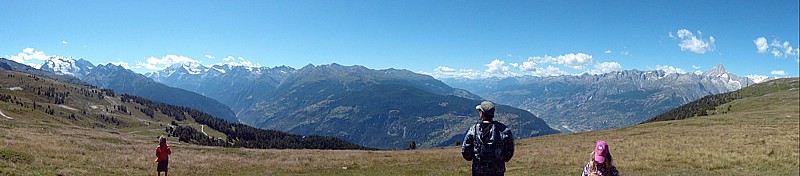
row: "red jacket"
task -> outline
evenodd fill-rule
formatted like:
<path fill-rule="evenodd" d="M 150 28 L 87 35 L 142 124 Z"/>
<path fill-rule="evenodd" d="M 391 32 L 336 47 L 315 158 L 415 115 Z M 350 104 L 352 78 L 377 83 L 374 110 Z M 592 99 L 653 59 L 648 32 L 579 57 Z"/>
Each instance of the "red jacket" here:
<path fill-rule="evenodd" d="M 157 161 L 159 161 L 169 158 L 167 157 L 171 154 L 171 150 L 169 146 L 165 144 L 165 145 L 157 147 L 156 150 Z"/>

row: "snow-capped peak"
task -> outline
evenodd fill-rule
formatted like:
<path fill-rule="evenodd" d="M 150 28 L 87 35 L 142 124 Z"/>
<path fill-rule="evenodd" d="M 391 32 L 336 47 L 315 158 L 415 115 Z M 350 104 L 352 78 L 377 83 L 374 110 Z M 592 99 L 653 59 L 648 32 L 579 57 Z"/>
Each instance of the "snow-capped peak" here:
<path fill-rule="evenodd" d="M 169 72 L 168 76 L 175 72 L 184 72 L 190 74 L 202 74 L 209 70 L 208 69 L 208 68 L 199 63 L 195 62 L 184 62 L 182 63 L 178 63 L 174 64 L 163 70 L 161 71 L 168 72 Z"/>
<path fill-rule="evenodd" d="M 43 62 L 39 69 L 52 72 L 58 74 L 62 75 L 79 76 L 91 70 L 94 66 L 89 62 L 83 59 L 77 60 L 70 58 L 59 56 L 54 56 L 49 58 Z"/>
<path fill-rule="evenodd" d="M 718 65 L 710 70 L 707 71 L 703 73 L 704 76 L 711 77 L 729 77 L 729 73 L 727 69 L 721 64 Z"/>
<path fill-rule="evenodd" d="M 776 78 L 777 77 L 772 77 L 761 75 L 747 75 L 746 77 L 748 78 L 756 84 L 768 81 Z"/>

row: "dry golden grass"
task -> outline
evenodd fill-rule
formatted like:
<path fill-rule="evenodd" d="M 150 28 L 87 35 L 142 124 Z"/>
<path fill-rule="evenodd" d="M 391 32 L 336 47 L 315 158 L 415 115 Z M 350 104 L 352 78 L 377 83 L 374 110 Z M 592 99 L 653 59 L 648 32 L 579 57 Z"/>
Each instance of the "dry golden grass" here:
<path fill-rule="evenodd" d="M 800 92 L 793 90 L 734 102 L 734 110 L 729 113 L 701 118 L 653 123 L 624 128 L 573 134 L 562 134 L 519 140 L 515 156 L 507 166 L 509 175 L 578 175 L 588 160 L 595 140 L 603 139 L 609 142 L 615 164 L 623 175 L 800 175 Z M 175 142 L 177 139 L 169 139 L 174 152 L 170 159 L 171 175 L 470 175 L 470 162 L 461 159 L 459 148 L 453 147 L 403 151 L 345 151 L 323 150 L 268 150 L 208 147 Z M 0 119 L 0 153 L 22 153 L 14 156 L 0 159 L 0 175 L 153 175 L 155 168 L 153 161 L 157 134 L 143 135 L 104 129 L 93 129 L 60 124 L 18 114 L 12 114 L 15 119 Z M 0 106 L 0 111 L 7 111 Z M 8 158 L 23 158 L 14 160 Z"/>

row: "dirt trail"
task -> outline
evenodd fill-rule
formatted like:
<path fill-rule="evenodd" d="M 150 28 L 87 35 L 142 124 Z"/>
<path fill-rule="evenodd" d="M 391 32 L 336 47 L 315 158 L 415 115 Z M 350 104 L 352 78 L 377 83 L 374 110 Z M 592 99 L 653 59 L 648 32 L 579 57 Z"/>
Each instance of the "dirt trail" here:
<path fill-rule="evenodd" d="M 58 105 L 59 107 L 70 110 L 74 111 L 78 111 L 80 110 L 64 105 Z"/>

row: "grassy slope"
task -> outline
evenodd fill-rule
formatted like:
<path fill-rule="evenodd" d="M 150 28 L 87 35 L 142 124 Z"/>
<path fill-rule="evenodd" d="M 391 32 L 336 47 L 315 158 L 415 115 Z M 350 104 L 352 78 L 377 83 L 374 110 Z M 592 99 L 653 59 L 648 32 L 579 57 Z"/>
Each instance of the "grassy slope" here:
<path fill-rule="evenodd" d="M 800 91 L 795 89 L 734 101 L 733 111 L 723 114 L 676 121 L 657 122 L 625 128 L 581 133 L 552 135 L 517 141 L 517 153 L 508 166 L 508 175 L 578 175 L 588 159 L 595 140 L 603 139 L 609 142 L 616 165 L 623 175 L 660 175 L 665 173 L 679 175 L 800 175 Z M 92 129 L 63 124 L 46 115 L 9 113 L 8 105 L 0 103 L 0 110 L 16 119 L 0 119 L 0 175 L 53 175 L 59 173 L 70 175 L 154 175 L 153 155 L 156 142 L 152 135 L 129 134 L 120 129 Z M 178 143 L 173 138 L 170 142 L 174 152 L 171 158 L 171 173 L 178 175 L 460 175 L 469 175 L 469 163 L 460 158 L 459 149 L 454 147 L 408 151 L 343 151 L 321 150 L 273 150 L 239 149 L 208 147 Z"/>
<path fill-rule="evenodd" d="M 669 111 L 656 116 L 641 123 L 648 123 L 658 121 L 677 120 L 699 116 L 706 116 L 706 114 L 714 115 L 720 113 L 727 113 L 728 108 L 734 108 L 730 102 L 740 99 L 752 97 L 759 97 L 769 93 L 799 88 L 800 86 L 798 82 L 800 78 L 794 77 L 796 78 L 785 78 L 773 80 L 753 85 L 731 92 L 706 96 L 694 101 L 675 108 Z"/>

